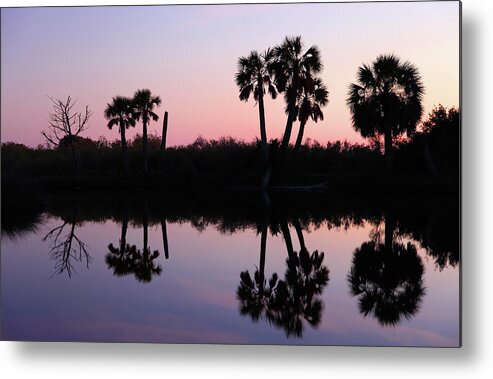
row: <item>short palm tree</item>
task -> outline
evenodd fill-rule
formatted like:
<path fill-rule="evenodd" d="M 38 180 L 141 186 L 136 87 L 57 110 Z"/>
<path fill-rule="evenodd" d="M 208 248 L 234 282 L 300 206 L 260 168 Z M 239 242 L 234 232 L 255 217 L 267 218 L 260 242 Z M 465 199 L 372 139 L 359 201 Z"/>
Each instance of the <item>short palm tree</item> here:
<path fill-rule="evenodd" d="M 239 89 L 239 96 L 240 100 L 247 101 L 253 93 L 254 100 L 258 103 L 259 111 L 260 131 L 262 150 L 266 158 L 268 153 L 267 138 L 264 105 L 264 96 L 266 88 L 273 100 L 277 97 L 277 91 L 273 82 L 273 78 L 270 71 L 270 65 L 274 57 L 273 51 L 269 49 L 260 54 L 256 51 L 252 51 L 247 57 L 240 57 L 238 61 L 238 70 L 235 76 L 235 81 Z"/>
<path fill-rule="evenodd" d="M 114 125 L 119 125 L 122 151 L 123 167 L 125 172 L 128 172 L 129 165 L 128 156 L 128 151 L 125 132 L 130 126 L 135 127 L 135 120 L 132 113 L 133 109 L 132 100 L 128 98 L 120 96 L 117 96 L 112 98 L 112 103 L 108 104 L 104 112 L 105 118 L 109 121 L 107 125 L 110 131 Z"/>
<path fill-rule="evenodd" d="M 147 127 L 150 120 L 157 121 L 160 117 L 155 113 L 153 112 L 155 107 L 159 106 L 161 103 L 161 98 L 158 96 L 152 96 L 150 89 L 142 89 L 136 91 L 133 98 L 134 111 L 134 115 L 136 120 L 142 120 L 143 128 L 143 152 L 144 168 L 144 172 L 147 173 Z"/>
<path fill-rule="evenodd" d="M 297 150 L 300 148 L 302 142 L 305 126 L 310 117 L 315 123 L 319 120 L 323 121 L 324 117 L 321 108 L 328 104 L 328 96 L 329 92 L 320 77 L 313 80 L 309 80 L 303 87 L 300 98 L 298 101 L 299 104 L 298 109 L 298 119 L 300 122 L 300 126 L 294 149 Z"/>
<path fill-rule="evenodd" d="M 379 55 L 371 66 L 365 64 L 359 68 L 356 84 L 350 84 L 347 102 L 351 112 L 353 127 L 365 138 L 373 137 L 377 134 L 384 135 L 386 168 L 389 172 L 392 167 L 392 137 L 404 134 L 411 135 L 415 132 L 416 127 L 422 116 L 423 109 L 421 104 L 424 88 L 417 68 L 408 62 L 402 62 L 393 55 Z"/>
<path fill-rule="evenodd" d="M 312 46 L 304 52 L 304 46 L 300 36 L 295 37 L 286 37 L 282 44 L 274 48 L 275 59 L 271 65 L 271 69 L 274 73 L 275 81 L 278 91 L 285 93 L 286 106 L 286 110 L 288 117 L 282 142 L 281 149 L 286 150 L 289 144 L 292 130 L 292 126 L 296 119 L 298 110 L 297 101 L 304 82 L 312 78 L 323 70 L 323 66 L 321 60 L 320 52 L 317 46 Z"/>

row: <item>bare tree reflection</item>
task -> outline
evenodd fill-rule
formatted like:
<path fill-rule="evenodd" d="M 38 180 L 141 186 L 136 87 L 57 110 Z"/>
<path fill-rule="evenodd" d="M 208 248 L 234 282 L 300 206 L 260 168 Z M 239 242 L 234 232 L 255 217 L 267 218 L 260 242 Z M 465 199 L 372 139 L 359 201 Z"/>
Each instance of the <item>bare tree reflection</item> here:
<path fill-rule="evenodd" d="M 65 221 L 60 225 L 48 232 L 42 240 L 45 242 L 49 240 L 51 241 L 50 256 L 55 262 L 55 270 L 54 274 L 61 274 L 66 272 L 70 279 L 75 271 L 74 262 L 80 263 L 85 262 L 87 269 L 92 260 L 87 250 L 86 244 L 76 235 L 76 212 L 74 211 L 70 221 Z"/>

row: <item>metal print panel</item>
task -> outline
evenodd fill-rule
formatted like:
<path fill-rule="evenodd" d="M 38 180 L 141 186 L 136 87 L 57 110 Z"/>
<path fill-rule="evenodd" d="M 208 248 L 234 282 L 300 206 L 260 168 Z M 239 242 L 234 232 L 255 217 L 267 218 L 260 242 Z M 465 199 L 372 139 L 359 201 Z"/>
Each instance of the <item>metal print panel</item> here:
<path fill-rule="evenodd" d="M 385 346 L 460 347 L 460 3 L 455 1 L 425 2 L 258 4 L 24 8 L 1 9 L 1 319 L 3 340 Z"/>

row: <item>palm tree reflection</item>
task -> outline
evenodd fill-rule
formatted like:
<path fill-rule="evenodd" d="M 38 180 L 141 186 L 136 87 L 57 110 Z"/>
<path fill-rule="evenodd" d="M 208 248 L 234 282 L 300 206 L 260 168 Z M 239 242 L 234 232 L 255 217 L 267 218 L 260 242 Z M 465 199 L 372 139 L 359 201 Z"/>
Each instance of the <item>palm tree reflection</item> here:
<path fill-rule="evenodd" d="M 109 243 L 108 249 L 109 251 L 105 258 L 108 267 L 113 269 L 113 274 L 116 276 L 126 276 L 132 273 L 139 282 L 150 282 L 155 275 L 160 275 L 162 269 L 160 265 L 156 264 L 155 259 L 159 256 L 159 252 L 156 250 L 151 253 L 150 249 L 138 250 L 136 245 L 132 245 L 126 244 L 124 249 L 118 248 Z"/>
<path fill-rule="evenodd" d="M 124 276 L 133 274 L 139 282 L 150 282 L 155 275 L 160 275 L 162 271 L 162 267 L 158 264 L 156 264 L 155 259 L 160 256 L 157 250 L 152 251 L 148 245 L 148 205 L 147 200 L 144 201 L 143 222 L 143 250 L 137 249 L 136 245 L 131 245 L 126 242 L 126 235 L 128 227 L 128 214 L 127 203 L 124 204 L 123 209 L 122 225 L 120 243 L 116 248 L 111 242 L 108 246 L 109 253 L 104 257 L 108 268 L 112 268 L 114 276 Z M 166 256 L 168 250 L 167 246 L 166 227 L 164 219 L 161 224 L 163 232 L 163 244 L 165 247 Z"/>
<path fill-rule="evenodd" d="M 371 241 L 365 242 L 355 250 L 352 261 L 352 267 L 348 276 L 348 280 L 353 296 L 358 296 L 360 312 L 366 316 L 372 314 L 382 326 L 395 326 L 402 318 L 411 319 L 419 309 L 425 290 L 423 280 L 424 267 L 421 259 L 417 253 L 415 245 L 409 243 L 405 244 L 395 241 L 393 231 L 393 222 L 391 217 L 386 216 L 385 225 L 385 243 L 380 242 L 382 238 L 378 238 L 379 233 L 374 233 L 375 238 Z"/>
<path fill-rule="evenodd" d="M 323 308 L 323 304 L 320 297 L 329 280 L 329 270 L 322 263 L 325 255 L 316 251 L 310 254 L 304 246 L 304 242 L 300 239 L 301 248 L 298 255 L 293 249 L 287 221 L 282 221 L 280 226 L 286 243 L 288 257 L 286 261 L 287 269 L 283 279 L 279 279 L 276 273 L 272 274 L 271 278 L 267 281 L 264 275 L 265 249 L 267 234 L 267 226 L 262 227 L 260 269 L 256 270 L 252 278 L 247 269 L 240 274 L 241 283 L 237 290 L 237 297 L 240 302 L 240 314 L 249 316 L 254 322 L 263 319 L 275 326 L 284 330 L 287 337 L 302 337 L 304 328 L 303 319 L 314 327 L 319 325 Z"/>

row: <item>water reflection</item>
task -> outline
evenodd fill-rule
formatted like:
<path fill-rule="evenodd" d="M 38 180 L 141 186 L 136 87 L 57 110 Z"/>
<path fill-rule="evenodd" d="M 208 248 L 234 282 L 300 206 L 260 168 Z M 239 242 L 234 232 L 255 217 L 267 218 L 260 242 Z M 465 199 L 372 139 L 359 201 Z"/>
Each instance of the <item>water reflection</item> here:
<path fill-rule="evenodd" d="M 15 206 L 2 210 L 2 236 L 16 235 L 20 239 L 35 231 L 44 221 L 51 229 L 40 238 L 48 244 L 49 256 L 56 261 L 55 272 L 71 278 L 78 264 L 92 269 L 90 253 L 104 252 L 104 275 L 125 276 L 132 280 L 118 282 L 123 286 L 131 286 L 136 282 L 159 284 L 166 280 L 169 289 L 178 284 L 177 276 L 193 275 L 194 280 L 203 273 L 204 287 L 212 282 L 210 271 L 220 278 L 233 278 L 226 288 L 234 313 L 246 328 L 250 326 L 250 320 L 260 324 L 254 328 L 260 333 L 270 326 L 288 337 L 308 339 L 314 337 L 306 330 L 311 327 L 322 330 L 328 314 L 337 306 L 338 296 L 327 297 L 329 272 L 323 250 L 328 252 L 322 235 L 353 233 L 360 236 L 358 242 L 345 246 L 343 252 L 331 248 L 331 252 L 339 254 L 339 262 L 331 260 L 331 290 L 335 292 L 341 288 L 337 280 L 339 269 L 342 273 L 343 298 L 349 300 L 358 320 L 368 317 L 375 318 L 381 326 L 396 326 L 402 319 L 416 319 L 427 293 L 429 273 L 425 275 L 423 258 L 427 253 L 437 272 L 458 265 L 460 260 L 459 246 L 458 207 L 452 200 L 418 199 L 401 202 L 387 200 L 358 202 L 310 194 L 298 197 L 278 195 L 256 199 L 250 195 L 195 198 L 158 196 L 143 194 L 94 194 L 50 195 L 34 210 L 19 208 L 17 218 Z M 243 241 L 253 231 L 258 233 L 258 241 L 248 264 L 235 266 L 233 270 L 217 257 L 194 271 L 194 248 L 221 245 L 221 234 Z M 172 253 L 177 259 L 170 260 L 168 238 L 175 239 L 179 247 L 189 235 L 202 240 L 186 251 L 182 248 Z M 273 270 L 266 266 L 266 253 L 273 250 L 278 238 L 282 238 L 282 259 Z M 98 251 L 91 252 L 86 242 L 93 236 L 89 231 L 100 229 L 96 224 L 105 224 L 103 241 L 94 240 Z M 172 235 L 181 229 L 180 223 L 189 227 L 187 237 Z M 217 294 L 208 288 L 202 290 L 215 299 Z M 307 231 L 317 231 L 316 244 Z M 348 266 L 339 268 L 344 255 Z M 135 237 L 131 229 L 138 230 L 137 240 L 128 240 Z M 243 270 L 256 262 L 257 268 Z M 364 237 L 354 231 L 363 229 Z"/>
<path fill-rule="evenodd" d="M 421 259 L 418 255 L 415 245 L 409 242 L 405 244 L 398 242 L 396 234 L 393 214 L 387 213 L 385 217 L 385 240 L 383 244 L 380 224 L 376 225 L 371 234 L 372 240 L 364 243 L 354 251 L 351 268 L 348 279 L 352 294 L 358 298 L 359 310 L 364 316 L 373 315 L 381 325 L 394 325 L 400 321 L 402 317 L 409 319 L 418 311 L 425 292 L 423 279 L 424 267 Z"/>
<path fill-rule="evenodd" d="M 284 330 L 287 337 L 302 337 L 304 328 L 303 320 L 314 327 L 319 325 L 323 308 L 323 303 L 320 297 L 329 280 L 329 271 L 323 264 L 324 254 L 317 251 L 310 254 L 306 248 L 299 220 L 295 217 L 293 223 L 296 230 L 300 244 L 300 254 L 294 251 L 287 220 L 283 219 L 273 229 L 282 231 L 288 255 L 286 262 L 287 269 L 282 280 L 275 272 L 271 277 L 267 282 L 264 273 L 267 234 L 267 224 L 263 224 L 261 233 L 260 256 L 260 265 L 252 277 L 247 269 L 240 273 L 240 284 L 237 290 L 237 297 L 240 303 L 240 313 L 244 316 L 248 315 L 255 322 L 264 319 L 270 324 Z"/>
<path fill-rule="evenodd" d="M 45 242 L 49 241 L 50 245 L 50 250 L 49 255 L 55 262 L 55 271 L 53 275 L 66 273 L 70 279 L 75 271 L 74 263 L 85 263 L 87 270 L 92 259 L 88 252 L 87 246 L 76 233 L 78 209 L 77 203 L 73 203 L 70 212 L 68 219 L 62 219 L 62 223 L 51 230 L 43 237 L 42 241 Z"/>
<path fill-rule="evenodd" d="M 122 205 L 122 211 L 121 234 L 119 247 L 115 247 L 111 242 L 108 246 L 109 253 L 105 257 L 105 261 L 109 268 L 112 269 L 115 276 L 125 276 L 133 274 L 138 281 L 147 283 L 151 281 L 154 276 L 159 276 L 162 271 L 162 267 L 155 261 L 160 255 L 158 250 L 151 251 L 148 241 L 149 212 L 147 199 L 143 201 L 143 213 L 142 217 L 143 235 L 143 246 L 142 251 L 134 245 L 127 244 L 128 217 L 128 201 L 125 199 Z M 166 221 L 162 219 L 161 223 L 163 236 L 163 245 L 166 257 L 168 260 L 168 246 L 166 228 Z"/>
<path fill-rule="evenodd" d="M 150 249 L 146 249 L 143 251 L 137 249 L 136 245 L 132 245 L 126 244 L 124 248 L 121 245 L 118 249 L 111 244 L 108 247 L 109 252 L 105 257 L 105 261 L 109 268 L 113 269 L 113 274 L 116 276 L 126 276 L 132 273 L 139 282 L 150 282 L 155 275 L 160 275 L 162 271 L 161 266 L 154 261 L 159 256 L 159 252 L 156 250 L 151 253 Z"/>

